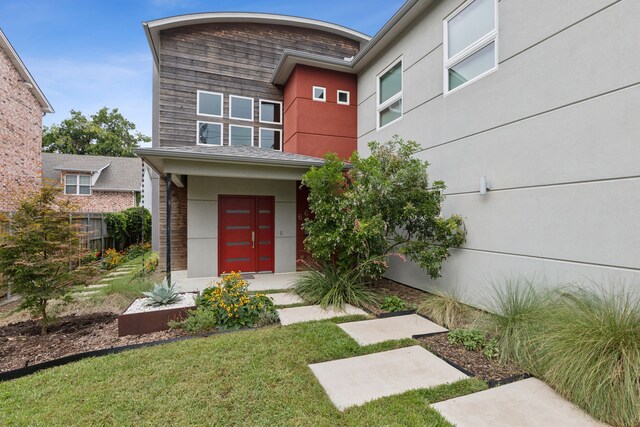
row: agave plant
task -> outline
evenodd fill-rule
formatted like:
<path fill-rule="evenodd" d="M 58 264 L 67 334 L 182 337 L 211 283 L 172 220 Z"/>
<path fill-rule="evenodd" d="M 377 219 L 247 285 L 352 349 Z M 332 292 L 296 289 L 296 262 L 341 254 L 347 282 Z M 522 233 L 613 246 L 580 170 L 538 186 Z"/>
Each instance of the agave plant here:
<path fill-rule="evenodd" d="M 149 292 L 143 292 L 143 295 L 147 296 L 150 299 L 147 305 L 154 306 L 158 306 L 170 304 L 174 302 L 179 298 L 179 294 L 174 291 L 174 284 L 170 285 L 169 284 L 166 277 L 161 284 L 154 284 L 154 289 Z"/>

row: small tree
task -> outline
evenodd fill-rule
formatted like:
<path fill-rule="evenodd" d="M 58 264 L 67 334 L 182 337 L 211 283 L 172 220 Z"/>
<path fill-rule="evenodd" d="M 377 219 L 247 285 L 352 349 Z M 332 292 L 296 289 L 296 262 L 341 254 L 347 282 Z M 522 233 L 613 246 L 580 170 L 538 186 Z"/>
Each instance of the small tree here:
<path fill-rule="evenodd" d="M 75 207 L 65 198 L 61 196 L 62 189 L 58 187 L 45 186 L 39 191 L 26 197 L 19 202 L 17 210 L 11 218 L 5 218 L 0 237 L 0 270 L 6 285 L 10 286 L 12 290 L 23 297 L 20 308 L 30 310 L 35 316 L 40 318 L 43 334 L 45 334 L 50 320 L 47 310 L 50 300 L 61 299 L 66 302 L 70 301 L 70 290 L 73 286 L 86 284 L 85 269 L 74 270 L 79 256 L 81 233 L 78 226 L 70 220 L 69 214 Z"/>
<path fill-rule="evenodd" d="M 465 240 L 465 231 L 461 216 L 453 215 L 447 218 L 441 215 L 441 207 L 445 185 L 442 181 L 429 182 L 427 171 L 429 164 L 414 157 L 419 148 L 418 144 L 412 141 L 406 142 L 396 136 L 390 141 L 383 144 L 370 142 L 371 155 L 363 159 L 355 152 L 350 159 L 350 168 L 334 155 L 328 155 L 324 166 L 312 169 L 303 176 L 303 184 L 310 188 L 309 205 L 316 218 L 306 220 L 304 227 L 308 234 L 304 244 L 312 256 L 321 263 L 334 265 L 342 271 L 361 270 L 362 275 L 370 279 L 381 277 L 388 267 L 385 257 L 392 255 L 406 257 L 415 262 L 434 278 L 439 276 L 442 262 L 448 257 L 450 248 L 462 245 Z"/>

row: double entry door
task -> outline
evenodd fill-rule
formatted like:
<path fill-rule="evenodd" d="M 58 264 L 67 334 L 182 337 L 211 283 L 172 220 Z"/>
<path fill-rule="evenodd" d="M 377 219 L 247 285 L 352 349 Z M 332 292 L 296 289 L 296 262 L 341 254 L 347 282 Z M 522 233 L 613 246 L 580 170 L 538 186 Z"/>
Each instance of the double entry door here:
<path fill-rule="evenodd" d="M 246 272 L 274 272 L 274 213 L 275 201 L 273 196 L 219 196 L 219 251 L 218 268 L 219 274 L 235 271 Z"/>

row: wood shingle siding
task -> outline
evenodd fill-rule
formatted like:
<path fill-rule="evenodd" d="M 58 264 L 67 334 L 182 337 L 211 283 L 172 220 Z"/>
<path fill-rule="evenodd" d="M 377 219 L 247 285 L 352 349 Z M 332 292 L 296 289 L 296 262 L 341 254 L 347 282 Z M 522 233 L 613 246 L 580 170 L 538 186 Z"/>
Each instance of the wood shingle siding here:
<path fill-rule="evenodd" d="M 159 73 L 159 146 L 180 146 L 196 144 L 196 124 L 198 120 L 224 123 L 224 145 L 228 144 L 229 136 L 228 124 L 250 125 L 248 122 L 229 119 L 229 94 L 254 98 L 254 143 L 258 141 L 257 120 L 259 109 L 258 99 L 283 101 L 282 89 L 271 84 L 270 80 L 281 55 L 285 49 L 290 49 L 342 58 L 353 56 L 359 48 L 359 43 L 341 36 L 317 30 L 290 26 L 244 23 L 217 23 L 196 25 L 165 30 L 161 33 Z M 213 118 L 196 115 L 197 90 L 224 93 L 223 118 Z M 274 126 L 260 124 L 266 128 Z"/>

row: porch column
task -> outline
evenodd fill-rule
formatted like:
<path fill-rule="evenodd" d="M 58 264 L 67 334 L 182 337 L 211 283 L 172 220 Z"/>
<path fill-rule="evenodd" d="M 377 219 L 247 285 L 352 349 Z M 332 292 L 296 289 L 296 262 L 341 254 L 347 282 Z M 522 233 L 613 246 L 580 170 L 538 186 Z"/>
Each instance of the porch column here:
<path fill-rule="evenodd" d="M 171 277 L 171 201 L 172 179 L 171 173 L 166 173 L 165 181 L 166 183 L 166 275 L 168 284 L 171 285 L 172 284 Z"/>

